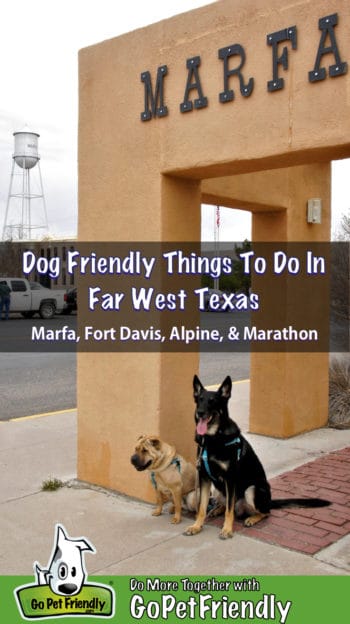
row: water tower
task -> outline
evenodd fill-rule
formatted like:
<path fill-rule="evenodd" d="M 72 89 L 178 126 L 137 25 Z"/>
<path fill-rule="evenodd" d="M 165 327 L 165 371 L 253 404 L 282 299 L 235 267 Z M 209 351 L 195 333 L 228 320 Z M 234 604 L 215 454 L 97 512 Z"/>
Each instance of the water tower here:
<path fill-rule="evenodd" d="M 13 160 L 8 197 L 3 228 L 2 240 L 31 240 L 34 230 L 42 230 L 45 235 L 48 231 L 47 214 L 40 167 L 40 157 L 38 153 L 38 139 L 40 135 L 26 126 L 21 130 L 14 133 L 14 149 Z"/>

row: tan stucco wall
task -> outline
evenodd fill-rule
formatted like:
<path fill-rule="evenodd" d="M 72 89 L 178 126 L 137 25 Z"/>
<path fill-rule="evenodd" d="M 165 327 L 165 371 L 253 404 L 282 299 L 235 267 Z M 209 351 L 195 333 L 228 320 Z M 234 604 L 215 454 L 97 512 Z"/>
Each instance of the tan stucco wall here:
<path fill-rule="evenodd" d="M 350 155 L 350 99 L 349 74 L 310 85 L 307 73 L 313 69 L 321 35 L 317 20 L 336 11 L 340 20 L 335 30 L 342 60 L 350 59 L 350 6 L 347 0 L 302 1 L 293 4 L 288 0 L 225 0 L 80 51 L 79 168 L 79 240 L 153 241 L 164 240 L 198 240 L 200 235 L 200 203 L 202 198 L 231 206 L 237 203 L 254 212 L 253 231 L 255 240 L 329 240 L 329 160 Z M 80 354 L 78 358 L 79 477 L 148 499 L 153 493 L 128 462 L 136 436 L 146 432 L 160 433 L 187 455 L 194 453 L 191 387 L 192 374 L 198 370 L 198 354 Z M 253 356 L 251 429 L 283 437 L 325 423 L 327 363 L 324 356 L 305 357 L 304 364 L 313 370 L 318 404 L 302 403 L 308 394 L 304 371 L 300 370 L 298 356 L 267 356 Z M 218 58 L 218 49 L 238 42 L 246 49 L 245 78 L 254 77 L 255 87 L 250 98 L 240 96 L 237 77 L 229 80 L 236 94 L 235 101 L 221 105 L 217 95 L 223 90 L 222 63 Z M 266 45 L 266 35 L 296 24 L 298 31 L 298 49 L 293 51 L 287 42 L 289 61 L 289 71 L 278 70 L 285 79 L 285 90 L 268 94 L 266 84 L 272 77 L 271 48 Z M 143 86 L 139 75 L 150 70 L 154 84 L 158 66 L 169 66 L 165 82 L 165 98 L 169 116 L 141 123 L 140 115 L 143 110 Z M 184 114 L 179 113 L 187 79 L 186 58 L 201 56 L 200 74 L 204 95 L 208 97 L 209 107 Z M 305 219 L 305 202 L 308 196 L 320 196 L 325 201 L 322 226 L 307 226 Z M 279 370 L 277 393 L 266 397 Z M 232 174 L 244 174 L 231 179 Z"/>
<path fill-rule="evenodd" d="M 222 0 L 197 10 L 99 44 L 80 52 L 80 127 L 86 130 L 80 137 L 80 153 L 84 154 L 83 188 L 88 189 L 95 178 L 99 180 L 105 203 L 105 192 L 117 175 L 120 181 L 133 179 L 135 197 L 143 195 L 141 170 L 148 175 L 151 196 L 160 179 L 152 181 L 152 162 L 156 162 L 161 171 L 201 178 L 282 166 L 346 156 L 350 146 L 349 77 L 328 78 L 320 83 L 308 83 L 308 72 L 313 69 L 321 35 L 318 25 L 319 18 L 337 12 L 340 20 L 335 30 L 342 60 L 350 58 L 350 40 L 348 36 L 350 17 L 350 6 L 347 0 L 320 0 L 316 3 L 308 0 L 292 3 L 287 0 L 271 0 L 267 3 L 256 0 Z M 237 78 L 232 78 L 230 85 L 235 90 L 235 101 L 222 105 L 217 98 L 223 88 L 222 61 L 217 58 L 219 49 L 234 43 L 240 43 L 246 50 L 246 62 L 243 69 L 244 77 L 254 77 L 255 84 L 252 96 L 245 98 L 240 95 Z M 140 80 L 141 72 L 150 70 L 154 82 L 157 68 L 164 64 L 168 65 L 168 74 L 165 78 L 165 100 L 169 110 L 169 116 L 140 123 L 140 114 L 143 109 L 143 85 Z M 290 42 L 280 44 L 280 54 L 285 44 L 288 49 L 289 71 L 278 70 L 285 79 L 285 89 L 271 93 L 267 92 L 267 82 L 272 77 L 272 48 L 266 45 L 266 35 L 296 24 L 298 31 L 298 50 L 292 50 Z M 198 55 L 202 58 L 199 70 L 204 93 L 208 98 L 208 107 L 183 114 L 178 110 L 184 94 L 187 77 L 186 59 Z M 327 67 L 335 61 L 333 55 L 328 55 L 322 64 Z M 80 225 L 83 236 L 85 227 L 81 219 Z"/>

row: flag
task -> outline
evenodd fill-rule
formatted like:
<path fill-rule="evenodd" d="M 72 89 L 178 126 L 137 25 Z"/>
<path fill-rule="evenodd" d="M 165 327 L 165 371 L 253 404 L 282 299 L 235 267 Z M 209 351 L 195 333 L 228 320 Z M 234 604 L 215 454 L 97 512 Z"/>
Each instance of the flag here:
<path fill-rule="evenodd" d="M 221 207 L 217 206 L 216 211 L 216 225 L 218 229 L 220 226 L 220 208 Z"/>

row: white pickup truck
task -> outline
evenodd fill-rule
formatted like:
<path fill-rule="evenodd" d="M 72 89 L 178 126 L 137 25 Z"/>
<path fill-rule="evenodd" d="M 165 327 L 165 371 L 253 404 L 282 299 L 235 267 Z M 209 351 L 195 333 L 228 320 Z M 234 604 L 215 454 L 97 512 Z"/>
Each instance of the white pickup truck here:
<path fill-rule="evenodd" d="M 42 319 L 51 319 L 55 314 L 63 311 L 66 304 L 66 291 L 62 290 L 53 290 L 46 288 L 35 282 L 34 283 L 20 277 L 0 277 L 0 281 L 6 283 L 11 290 L 10 297 L 11 295 L 10 312 L 20 312 L 24 318 L 31 318 L 34 314 L 38 313 Z"/>

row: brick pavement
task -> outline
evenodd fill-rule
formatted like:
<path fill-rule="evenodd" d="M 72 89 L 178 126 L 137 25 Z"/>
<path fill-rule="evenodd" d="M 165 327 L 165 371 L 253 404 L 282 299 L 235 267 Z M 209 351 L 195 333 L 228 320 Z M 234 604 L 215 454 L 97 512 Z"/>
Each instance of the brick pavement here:
<path fill-rule="evenodd" d="M 330 500 L 332 504 L 328 507 L 315 509 L 299 508 L 289 508 L 271 511 L 270 516 L 251 528 L 245 527 L 241 521 L 235 521 L 235 528 L 240 534 L 304 553 L 312 555 L 335 542 L 342 537 L 350 533 L 350 446 L 341 450 L 330 453 L 270 480 L 273 498 L 306 497 L 318 497 Z M 222 517 L 208 520 L 208 523 L 221 526 L 223 521 Z"/>

